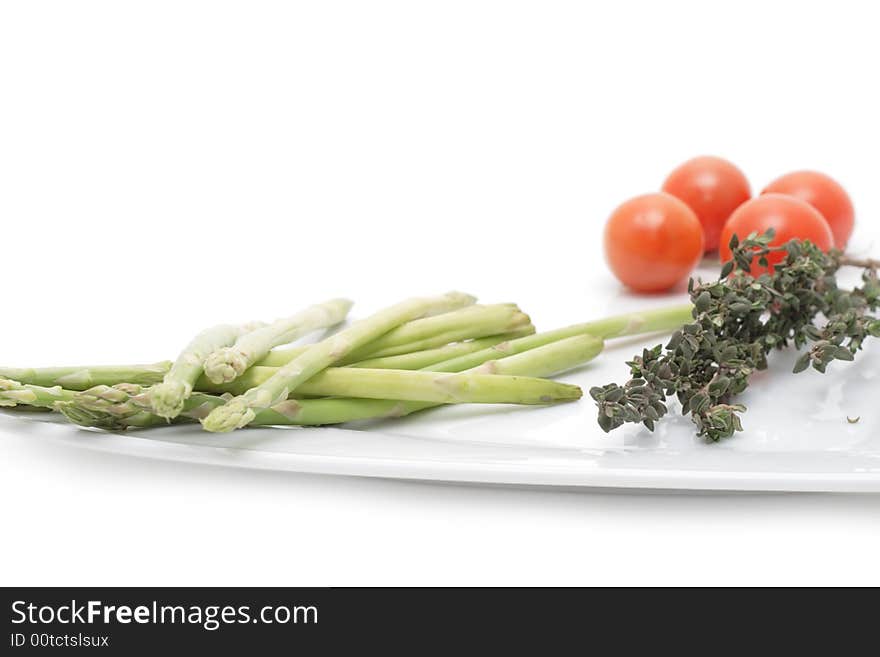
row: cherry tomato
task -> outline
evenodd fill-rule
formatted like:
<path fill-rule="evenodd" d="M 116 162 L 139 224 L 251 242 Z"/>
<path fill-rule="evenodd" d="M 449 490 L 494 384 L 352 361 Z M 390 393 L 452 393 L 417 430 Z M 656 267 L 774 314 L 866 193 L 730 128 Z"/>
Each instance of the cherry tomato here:
<path fill-rule="evenodd" d="M 761 193 L 778 193 L 793 196 L 807 202 L 818 210 L 827 221 L 834 237 L 834 245 L 841 250 L 845 248 L 853 230 L 854 222 L 854 208 L 849 196 L 842 186 L 825 174 L 813 171 L 797 171 L 785 175 L 771 182 Z"/>
<path fill-rule="evenodd" d="M 834 244 L 831 230 L 827 222 L 817 210 L 806 202 L 790 196 L 770 193 L 759 196 L 738 207 L 725 225 L 721 235 L 720 255 L 722 263 L 731 259 L 730 240 L 735 233 L 741 240 L 754 232 L 761 233 L 772 228 L 777 232 L 770 245 L 776 246 L 783 244 L 792 239 L 810 240 L 824 251 L 830 250 Z M 773 266 L 784 259 L 784 252 L 768 254 L 769 272 L 773 272 Z M 750 272 L 756 276 L 768 270 L 753 261 Z"/>
<path fill-rule="evenodd" d="M 695 213 L 704 229 L 707 252 L 717 250 L 722 228 L 734 210 L 751 197 L 750 185 L 743 173 L 732 163 L 722 158 L 710 156 L 702 156 L 687 161 L 672 171 L 664 182 L 662 189 L 684 201 Z"/>
<path fill-rule="evenodd" d="M 607 260 L 613 272 L 621 282 L 638 292 L 653 292 L 667 290 L 687 277 L 705 252 L 703 230 L 694 212 L 680 199 L 665 193 L 652 193 L 630 199 L 616 209 L 607 222 L 604 237 L 604 246 Z"/>

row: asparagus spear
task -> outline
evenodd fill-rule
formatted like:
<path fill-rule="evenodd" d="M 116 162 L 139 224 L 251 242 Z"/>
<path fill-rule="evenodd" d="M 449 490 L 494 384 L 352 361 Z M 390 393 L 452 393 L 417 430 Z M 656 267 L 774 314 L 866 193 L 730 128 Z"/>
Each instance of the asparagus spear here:
<path fill-rule="evenodd" d="M 431 367 L 436 370 L 454 372 L 466 370 L 476 366 L 490 359 L 521 353 L 566 338 L 581 335 L 591 335 L 605 339 L 675 329 L 692 319 L 692 304 L 677 306 L 615 316 L 596 321 L 577 324 L 504 342 L 480 351 L 458 357 Z"/>
<path fill-rule="evenodd" d="M 135 385 L 122 383 L 111 386 L 99 385 L 84 391 L 76 392 L 71 399 L 57 403 L 54 407 L 77 425 L 112 430 L 120 430 L 130 427 L 138 428 L 167 424 L 167 420 L 156 415 L 152 411 L 151 388 Z M 174 421 L 186 420 L 195 418 L 196 409 L 208 402 L 211 409 L 224 403 L 224 397 L 207 395 L 203 393 L 195 392 L 184 402 L 184 408 Z"/>
<path fill-rule="evenodd" d="M 20 404 L 30 406 L 44 408 L 53 408 L 55 403 L 61 401 L 70 401 L 75 392 L 63 389 L 59 385 L 48 387 L 21 383 L 7 378 L 0 378 L 0 407 L 13 407 Z"/>
<path fill-rule="evenodd" d="M 492 377 L 490 372 L 470 375 L 419 371 L 346 368 L 329 368 L 318 373 L 298 387 L 298 393 L 313 396 L 343 396 L 382 399 L 397 399 L 446 403 L 498 403 L 537 404 L 579 398 L 579 392 L 566 385 L 528 377 Z"/>
<path fill-rule="evenodd" d="M 398 355 L 440 346 L 464 339 L 477 338 L 518 330 L 530 325 L 531 319 L 514 304 L 496 304 L 492 305 L 476 305 L 452 312 L 410 322 L 394 329 L 358 349 L 352 351 L 340 364 L 346 364 L 365 359 Z"/>
<path fill-rule="evenodd" d="M 282 349 L 276 349 L 271 351 L 263 358 L 256 362 L 256 366 L 275 367 L 279 367 L 286 364 L 295 358 L 303 354 L 311 345 L 305 344 Z"/>
<path fill-rule="evenodd" d="M 515 354 L 503 356 L 499 359 L 490 359 L 465 371 L 478 374 L 507 375 L 526 374 L 533 377 L 546 377 L 555 375 L 580 366 L 592 360 L 604 350 L 604 341 L 600 338 L 588 335 L 577 335 L 552 342 L 546 345 Z M 434 371 L 453 371 L 448 364 Z"/>
<path fill-rule="evenodd" d="M 491 306 L 475 306 L 475 312 L 469 316 L 459 314 L 463 311 L 446 313 L 438 316 L 408 322 L 348 355 L 338 364 L 350 364 L 364 359 L 400 355 L 437 348 L 459 341 L 488 336 L 498 333 L 510 333 L 512 338 L 536 332 L 527 317 L 512 304 L 499 304 Z M 261 366 L 280 367 L 302 354 L 311 345 L 304 345 L 286 349 L 274 350 L 255 363 Z M 493 324 L 499 328 L 492 332 Z M 513 326 L 508 331 L 503 326 Z"/>
<path fill-rule="evenodd" d="M 169 420 L 154 414 L 151 396 L 152 388 L 135 384 L 121 383 L 113 386 L 99 385 L 84 391 L 76 392 L 70 400 L 57 403 L 54 408 L 77 425 L 108 430 L 123 430 L 127 428 L 144 428 L 167 425 Z M 184 407 L 179 415 L 170 422 L 190 421 L 195 410 L 203 401 L 204 393 L 194 393 L 184 401 Z M 222 404 L 224 398 L 216 396 L 217 403 Z"/>
<path fill-rule="evenodd" d="M 45 387 L 60 386 L 69 390 L 84 390 L 94 386 L 103 384 L 112 385 L 116 383 L 126 381 L 139 384 L 150 385 L 161 381 L 172 365 L 171 361 L 163 361 L 158 363 L 138 365 L 88 366 L 54 367 L 40 368 L 0 368 L 0 377 L 14 380 L 22 383 Z"/>
<path fill-rule="evenodd" d="M 439 405 L 431 402 L 345 398 L 289 399 L 273 406 L 268 413 L 259 415 L 259 421 L 275 425 L 329 425 L 362 420 L 400 417 Z M 553 342 L 519 354 L 494 361 L 488 360 L 480 366 L 494 375 L 523 376 L 547 376 L 580 366 L 596 357 L 602 351 L 604 343 L 601 339 L 588 335 L 579 335 Z"/>
<path fill-rule="evenodd" d="M 485 331 L 474 330 L 468 331 L 463 329 L 442 332 L 424 339 L 394 347 L 383 349 L 378 351 L 364 350 L 365 356 L 370 359 L 392 357 L 441 347 L 461 340 L 468 339 L 468 333 L 475 334 L 474 337 L 481 337 Z M 527 322 L 518 328 L 507 333 L 508 339 L 512 339 L 534 334 L 536 329 L 531 323 Z M 350 356 L 338 363 L 341 367 L 353 364 L 360 359 L 360 354 L 356 357 Z"/>
<path fill-rule="evenodd" d="M 423 401 L 439 404 L 464 403 L 490 403 L 535 405 L 577 400 L 583 395 L 579 387 L 546 379 L 526 376 L 497 375 L 493 373 L 441 373 L 422 371 L 382 370 L 333 368 L 317 374 L 315 378 L 321 381 L 314 386 L 319 390 L 337 391 L 342 395 L 366 398 Z M 137 397 L 135 402 L 142 411 L 148 408 L 149 392 L 137 386 L 122 384 L 113 387 L 98 387 L 76 394 L 85 407 L 106 410 Z"/>
<path fill-rule="evenodd" d="M 453 343 L 458 344 L 465 340 L 470 340 L 470 337 L 461 337 L 460 332 L 444 332 L 416 342 L 399 344 L 394 348 L 399 352 L 398 356 L 406 356 L 413 354 L 413 358 L 422 358 L 414 354 L 445 348 Z M 300 345 L 292 348 L 273 350 L 264 358 L 257 362 L 255 366 L 274 367 L 281 367 L 305 352 L 312 345 Z M 529 324 L 516 330 L 505 333 L 500 336 L 486 336 L 489 337 L 504 337 L 502 341 L 535 334 L 535 327 Z M 337 364 L 357 366 L 360 362 L 349 357 Z M 375 356 L 371 353 L 366 353 L 366 360 L 393 358 L 393 356 Z M 402 367 L 399 369 L 412 369 L 409 367 Z M 425 353 L 425 357 L 432 357 Z"/>
<path fill-rule="evenodd" d="M 476 299 L 460 292 L 451 292 L 441 297 L 411 299 L 386 309 L 310 347 L 303 353 L 282 367 L 266 382 L 229 401 L 224 406 L 214 409 L 202 422 L 204 429 L 214 432 L 227 432 L 246 426 L 255 418 L 255 409 L 263 409 L 285 400 L 299 385 L 330 365 L 344 358 L 358 348 L 408 321 L 446 312 L 473 304 Z"/>
<path fill-rule="evenodd" d="M 257 327 L 250 325 L 240 326 L 228 325 L 219 325 L 201 332 L 187 345 L 164 377 L 162 382 L 154 387 L 152 396 L 154 413 L 167 419 L 173 419 L 181 412 L 185 400 L 192 393 L 194 384 L 202 373 L 206 358 L 216 350 L 234 343 L 241 335 Z"/>
<path fill-rule="evenodd" d="M 251 425 L 323 425 L 386 417 L 396 417 L 438 405 L 434 402 L 418 402 L 397 400 L 335 397 L 337 398 L 285 400 L 268 408 L 257 411 Z M 594 358 L 602 349 L 601 339 L 586 335 L 561 340 L 518 355 L 485 364 L 479 371 L 515 377 L 540 375 L 545 376 L 576 367 Z M 135 418 L 132 427 L 149 426 L 143 417 L 144 409 L 150 409 L 149 389 L 124 384 L 116 387 L 99 386 L 89 391 L 78 393 L 73 402 L 58 405 L 59 410 L 69 416 L 67 410 L 79 408 L 96 415 L 94 427 L 122 429 L 130 418 Z M 201 420 L 214 409 L 223 406 L 225 398 L 196 392 L 186 401 L 181 416 Z M 83 422 L 83 416 L 73 420 Z"/>
<path fill-rule="evenodd" d="M 255 363 L 266 356 L 273 347 L 289 343 L 311 332 L 338 324 L 344 320 L 352 305 L 352 301 L 345 299 L 334 299 L 324 303 L 314 305 L 292 316 L 240 336 L 233 346 L 221 348 L 208 356 L 204 364 L 205 375 L 214 383 L 232 382 Z"/>
<path fill-rule="evenodd" d="M 455 342 L 439 347 L 406 353 L 398 355 L 372 358 L 352 363 L 348 367 L 362 368 L 415 370 L 424 368 L 439 362 L 485 349 L 505 341 L 521 336 L 518 331 L 460 342 Z"/>
<path fill-rule="evenodd" d="M 57 402 L 54 408 L 62 413 L 67 419 L 73 423 L 84 427 L 102 429 L 108 431 L 120 431 L 132 428 L 147 428 L 157 426 L 166 425 L 169 421 L 146 410 L 134 410 L 130 413 L 121 416 L 102 410 L 93 410 L 73 400 Z M 174 420 L 178 421 L 186 417 L 186 411 Z"/>
<path fill-rule="evenodd" d="M 670 330 L 675 329 L 692 320 L 692 304 L 684 304 L 624 314 L 584 323 L 580 323 L 535 335 L 530 339 L 518 343 L 512 347 L 521 351 L 543 345 L 556 340 L 577 335 L 590 334 L 605 339 Z M 257 365 L 282 366 L 303 352 L 307 347 L 286 350 L 273 351 Z M 460 363 L 465 369 L 481 362 L 476 354 L 472 354 L 468 359 L 463 359 Z M 417 351 L 409 347 L 407 351 Z"/>

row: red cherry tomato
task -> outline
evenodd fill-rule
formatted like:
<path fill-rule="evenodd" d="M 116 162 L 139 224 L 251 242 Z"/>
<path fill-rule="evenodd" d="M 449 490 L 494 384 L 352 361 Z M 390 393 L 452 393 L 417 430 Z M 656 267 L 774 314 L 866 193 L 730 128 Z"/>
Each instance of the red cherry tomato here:
<path fill-rule="evenodd" d="M 663 193 L 653 193 L 634 198 L 624 203 L 613 212 L 606 225 L 604 237 L 604 246 L 607 260 L 613 272 L 621 282 L 638 292 L 653 292 L 667 290 L 687 277 L 705 252 L 703 230 L 695 214 L 685 203 L 673 196 Z"/>
<path fill-rule="evenodd" d="M 751 197 L 750 185 L 743 173 L 732 163 L 724 159 L 711 156 L 702 156 L 690 160 L 673 170 L 665 180 L 662 189 L 685 202 L 695 213 L 702 225 L 705 233 L 705 247 L 707 251 L 713 251 L 718 248 L 720 235 L 722 228 L 734 210 Z"/>
<path fill-rule="evenodd" d="M 771 182 L 761 193 L 776 193 L 790 195 L 805 201 L 817 209 L 827 221 L 834 237 L 834 245 L 841 250 L 845 248 L 853 230 L 854 222 L 854 208 L 849 196 L 842 186 L 825 174 L 813 171 L 797 171 L 785 175 Z"/>
<path fill-rule="evenodd" d="M 731 260 L 730 239 L 735 233 L 741 241 L 753 232 L 762 233 L 773 227 L 776 234 L 770 245 L 776 246 L 783 244 L 792 239 L 810 240 L 825 252 L 833 247 L 833 235 L 828 224 L 819 212 L 809 204 L 794 197 L 778 194 L 764 194 L 749 201 L 736 210 L 725 225 L 721 235 L 720 255 L 721 261 L 725 262 Z M 773 272 L 773 266 L 784 259 L 784 252 L 768 254 L 769 272 Z M 768 270 L 753 261 L 751 272 L 755 277 Z"/>

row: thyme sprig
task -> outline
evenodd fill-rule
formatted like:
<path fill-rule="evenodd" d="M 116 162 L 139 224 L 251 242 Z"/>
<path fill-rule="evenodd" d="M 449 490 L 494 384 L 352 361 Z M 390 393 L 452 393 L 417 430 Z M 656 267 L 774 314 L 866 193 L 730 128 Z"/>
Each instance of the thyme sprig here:
<path fill-rule="evenodd" d="M 740 243 L 736 236 L 731 240 L 732 260 L 723 266 L 718 280 L 707 283 L 691 279 L 688 290 L 694 306 L 694 321 L 673 334 L 667 345 L 647 349 L 628 362 L 632 378 L 622 386 L 613 383 L 591 389 L 590 394 L 599 406 L 598 423 L 606 433 L 626 423 L 642 423 L 650 430 L 668 411 L 667 399 L 675 396 L 681 404 L 683 416 L 689 413 L 700 435 L 713 442 L 742 430 L 741 414 L 747 409 L 733 400 L 748 387 L 751 373 L 768 368 L 768 353 L 790 346 L 805 350 L 794 366 L 795 374 L 810 367 L 822 373 L 835 360 L 852 361 L 868 336 L 880 337 L 880 321 L 876 314 L 880 304 L 879 261 L 851 258 L 837 251 L 826 254 L 809 241 L 792 240 L 781 246 L 771 246 L 773 231 L 762 234 L 752 234 Z M 837 272 L 843 265 L 862 268 L 861 285 L 849 290 L 838 287 Z M 753 261 L 766 268 L 771 254 L 784 252 L 784 259 L 774 267 L 773 273 L 751 274 Z"/>

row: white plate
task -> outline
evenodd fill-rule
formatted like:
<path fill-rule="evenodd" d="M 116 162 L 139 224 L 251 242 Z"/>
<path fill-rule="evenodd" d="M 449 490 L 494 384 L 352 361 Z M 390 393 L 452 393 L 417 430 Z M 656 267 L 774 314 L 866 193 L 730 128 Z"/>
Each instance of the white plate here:
<path fill-rule="evenodd" d="M 880 381 L 880 348 L 872 344 L 852 363 L 835 362 L 825 376 L 811 371 L 792 376 L 793 353 L 775 354 L 770 372 L 758 374 L 742 400 L 750 408 L 744 417 L 745 431 L 720 443 L 708 444 L 696 438 L 690 420 L 674 414 L 660 422 L 654 434 L 641 427 L 627 426 L 607 436 L 597 427 L 592 400 L 544 408 L 469 406 L 441 408 L 405 418 L 346 427 L 254 429 L 221 436 L 206 433 L 193 426 L 177 426 L 147 431 L 111 434 L 88 431 L 49 421 L 44 434 L 77 446 L 144 457 L 241 467 L 316 473 L 501 484 L 582 487 L 722 490 L 880 492 L 880 406 L 877 392 Z M 609 348 L 600 360 L 562 378 L 585 387 L 625 378 L 624 359 L 658 339 L 645 339 Z M 21 416 L 0 416 L 0 429 L 14 432 Z M 31 420 L 48 421 L 49 416 L 33 414 Z M 859 423 L 848 424 L 847 417 L 860 417 Z"/>

